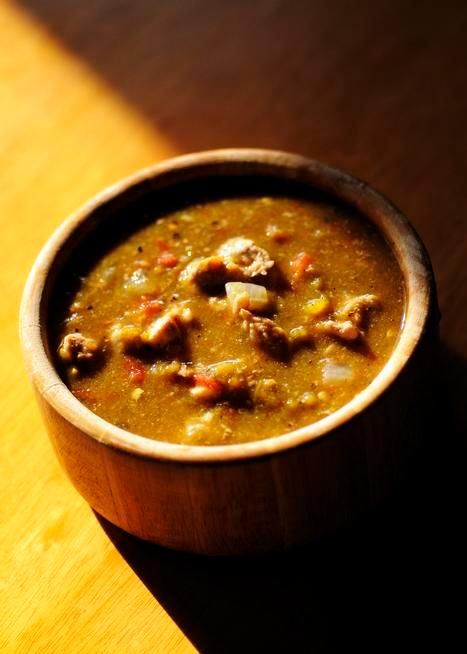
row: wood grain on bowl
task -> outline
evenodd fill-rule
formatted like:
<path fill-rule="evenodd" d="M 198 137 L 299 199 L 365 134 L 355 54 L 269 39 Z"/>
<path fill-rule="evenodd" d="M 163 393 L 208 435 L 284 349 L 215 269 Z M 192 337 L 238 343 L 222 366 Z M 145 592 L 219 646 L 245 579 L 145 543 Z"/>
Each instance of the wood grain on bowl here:
<path fill-rule="evenodd" d="M 106 191 L 65 222 L 50 239 L 35 264 L 24 293 L 22 309 L 22 340 L 28 367 L 50 435 L 59 458 L 74 485 L 95 510 L 130 533 L 173 548 L 211 554 L 247 553 L 280 549 L 312 540 L 344 525 L 386 497 L 402 477 L 423 436 L 419 411 L 413 411 L 429 388 L 429 373 L 436 344 L 438 318 L 434 283 L 428 258 L 418 237 L 399 211 L 364 183 L 321 163 L 283 152 L 244 149 L 215 151 L 180 157 L 145 170 Z M 153 203 L 164 192 L 175 193 L 184 186 L 246 177 L 300 183 L 354 207 L 378 227 L 390 245 L 402 271 L 406 292 L 405 320 L 400 336 L 386 365 L 369 386 L 343 407 L 316 423 L 270 439 L 242 444 L 207 447 L 158 442 L 124 431 L 93 414 L 75 399 L 56 372 L 49 351 L 47 327 L 54 287 L 62 269 L 94 230 L 105 228 L 115 216 L 125 216 L 125 210 Z"/>

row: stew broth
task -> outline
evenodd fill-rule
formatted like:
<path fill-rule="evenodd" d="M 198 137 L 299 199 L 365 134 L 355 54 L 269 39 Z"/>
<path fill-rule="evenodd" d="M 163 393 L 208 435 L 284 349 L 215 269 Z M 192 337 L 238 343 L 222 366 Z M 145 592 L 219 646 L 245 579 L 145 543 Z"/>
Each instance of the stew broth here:
<path fill-rule="evenodd" d="M 346 403 L 368 385 L 385 364 L 399 335 L 404 311 L 404 290 L 400 270 L 390 249 L 376 228 L 349 209 L 325 202 L 283 197 L 241 197 L 200 203 L 166 215 L 135 232 L 103 256 L 81 280 L 78 291 L 69 293 L 66 309 L 60 321 L 56 344 L 57 358 L 64 377 L 73 394 L 91 410 L 115 425 L 150 438 L 185 444 L 226 444 L 258 440 L 287 432 L 323 418 Z"/>

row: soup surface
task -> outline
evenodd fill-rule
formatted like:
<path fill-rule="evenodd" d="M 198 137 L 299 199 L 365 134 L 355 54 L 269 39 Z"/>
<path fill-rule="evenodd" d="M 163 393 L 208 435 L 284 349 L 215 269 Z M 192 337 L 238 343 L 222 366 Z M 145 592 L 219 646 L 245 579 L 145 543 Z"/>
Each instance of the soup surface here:
<path fill-rule="evenodd" d="M 200 203 L 158 218 L 116 245 L 79 278 L 78 290 L 68 287 L 65 312 L 60 315 L 56 346 L 58 363 L 73 394 L 96 414 L 123 428 L 154 439 L 189 444 L 226 444 L 257 440 L 287 432 L 318 420 L 336 410 L 365 388 L 385 364 L 399 334 L 404 310 L 404 293 L 400 270 L 389 248 L 375 228 L 348 209 L 324 202 L 284 197 L 241 197 Z"/>

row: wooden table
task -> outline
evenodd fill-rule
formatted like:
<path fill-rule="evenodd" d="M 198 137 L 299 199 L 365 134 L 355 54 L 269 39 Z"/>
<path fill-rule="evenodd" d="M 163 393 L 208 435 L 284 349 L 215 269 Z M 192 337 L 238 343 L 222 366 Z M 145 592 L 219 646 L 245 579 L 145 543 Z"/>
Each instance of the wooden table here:
<path fill-rule="evenodd" d="M 462 549 L 460 522 L 464 520 L 460 462 L 466 425 L 467 187 L 467 4 L 405 1 L 228 3 L 204 0 L 161 2 L 0 1 L 0 191 L 1 253 L 0 504 L 0 651 L 10 653 L 110 653 L 263 652 L 422 651 L 439 637 L 442 651 L 455 651 L 446 643 L 461 629 L 447 581 L 460 584 Z M 295 150 L 348 170 L 379 188 L 407 213 L 425 241 L 433 258 L 443 314 L 443 371 L 438 403 L 443 415 L 435 456 L 427 456 L 421 472 L 391 502 L 348 532 L 291 555 L 240 561 L 215 561 L 179 555 L 136 541 L 97 518 L 66 480 L 53 455 L 24 373 L 17 335 L 18 304 L 25 277 L 41 245 L 61 220 L 99 189 L 142 166 L 177 153 L 223 146 L 257 146 Z"/>

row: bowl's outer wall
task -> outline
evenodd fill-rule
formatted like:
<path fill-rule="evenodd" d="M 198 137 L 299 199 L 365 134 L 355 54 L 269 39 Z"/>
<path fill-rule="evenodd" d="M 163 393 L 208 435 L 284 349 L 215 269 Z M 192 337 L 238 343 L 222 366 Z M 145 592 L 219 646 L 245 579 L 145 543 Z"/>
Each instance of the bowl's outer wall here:
<path fill-rule="evenodd" d="M 312 541 L 345 525 L 387 497 L 407 471 L 420 444 L 426 427 L 427 413 L 419 408 L 430 406 L 431 385 L 426 381 L 432 379 L 438 341 L 437 316 L 433 315 L 412 359 L 395 382 L 373 405 L 327 436 L 294 449 L 249 461 L 213 464 L 190 464 L 156 460 L 132 455 L 99 442 L 68 422 L 37 392 L 38 400 L 51 439 L 60 461 L 76 488 L 95 510 L 116 525 L 141 538 L 175 549 L 214 555 L 244 554 L 277 550 Z"/>
<path fill-rule="evenodd" d="M 172 548 L 208 554 L 237 554 L 276 550 L 315 539 L 346 524 L 385 498 L 403 477 L 424 434 L 436 356 L 438 317 L 435 287 L 430 264 L 424 248 L 398 211 L 363 183 L 322 164 L 284 153 L 248 150 L 192 154 L 142 172 L 110 189 L 83 208 L 50 240 L 32 272 L 22 302 L 22 340 L 29 371 L 48 430 L 59 459 L 76 488 L 98 513 L 132 534 Z M 113 441 L 87 417 L 76 417 L 72 404 L 43 351 L 46 346 L 48 293 L 57 270 L 57 260 L 66 258 L 71 247 L 100 220 L 123 207 L 131 200 L 187 180 L 214 174 L 261 174 L 296 179 L 333 194 L 361 210 L 382 228 L 396 224 L 390 238 L 405 277 L 411 280 L 407 290 L 413 331 L 403 328 L 416 346 L 398 359 L 404 363 L 382 395 L 376 395 L 362 411 L 349 402 L 337 428 L 313 438 L 313 424 L 305 439 L 269 439 L 278 445 L 261 447 L 261 441 L 244 446 L 225 446 L 222 455 L 206 452 L 180 461 L 175 454 L 164 456 L 160 447 L 122 446 L 118 436 Z M 231 456 L 240 447 L 243 456 Z"/>

